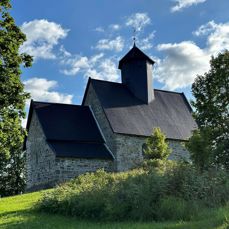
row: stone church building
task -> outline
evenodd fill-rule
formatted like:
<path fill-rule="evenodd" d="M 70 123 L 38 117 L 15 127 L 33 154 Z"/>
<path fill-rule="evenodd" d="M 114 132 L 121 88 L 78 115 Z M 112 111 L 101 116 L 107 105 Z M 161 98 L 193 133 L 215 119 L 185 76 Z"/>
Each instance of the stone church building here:
<path fill-rule="evenodd" d="M 117 83 L 106 81 L 93 79 L 89 79 L 87 85 L 82 103 L 82 105 L 72 105 L 31 101 L 27 126 L 28 135 L 25 141 L 25 146 L 27 158 L 27 189 L 39 189 L 49 187 L 65 181 L 78 175 L 87 172 L 95 171 L 103 167 L 107 171 L 124 171 L 132 168 L 138 164 L 143 160 L 143 146 L 147 137 L 151 135 L 153 128 L 158 127 L 166 134 L 167 140 L 173 151 L 169 159 L 187 159 L 189 156 L 182 143 L 190 137 L 193 129 L 198 128 L 192 116 L 192 111 L 191 107 L 183 93 L 153 89 L 152 86 L 152 68 L 154 61 L 150 58 L 134 45 L 134 46 L 120 61 L 118 66 L 121 71 L 121 83 Z"/>

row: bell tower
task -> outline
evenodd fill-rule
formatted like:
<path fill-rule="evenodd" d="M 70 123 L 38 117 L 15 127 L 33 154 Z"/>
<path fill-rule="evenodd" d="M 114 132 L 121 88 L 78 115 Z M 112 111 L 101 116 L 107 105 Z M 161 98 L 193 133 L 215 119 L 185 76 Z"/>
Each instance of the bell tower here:
<path fill-rule="evenodd" d="M 143 101 L 143 103 L 149 104 L 154 98 L 154 94 L 152 84 L 152 67 L 155 62 L 139 49 L 134 42 L 134 45 L 132 49 L 119 61 L 119 65 L 118 67 L 121 71 L 121 75 L 122 83 L 126 85 L 131 92 L 138 98 Z"/>

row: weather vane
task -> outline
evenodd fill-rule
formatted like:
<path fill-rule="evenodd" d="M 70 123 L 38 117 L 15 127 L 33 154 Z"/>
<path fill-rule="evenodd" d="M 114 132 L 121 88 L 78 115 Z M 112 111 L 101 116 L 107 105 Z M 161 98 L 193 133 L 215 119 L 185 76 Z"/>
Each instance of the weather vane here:
<path fill-rule="evenodd" d="M 136 43 L 135 45 L 136 41 L 136 29 L 137 28 L 133 27 L 133 44 L 134 42 L 133 46 L 135 47 Z"/>

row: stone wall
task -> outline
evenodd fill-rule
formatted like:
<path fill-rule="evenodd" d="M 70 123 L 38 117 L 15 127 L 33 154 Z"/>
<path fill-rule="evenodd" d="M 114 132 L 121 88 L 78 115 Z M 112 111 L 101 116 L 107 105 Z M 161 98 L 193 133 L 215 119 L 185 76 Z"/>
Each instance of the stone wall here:
<path fill-rule="evenodd" d="M 116 138 L 117 150 L 116 155 L 117 153 L 117 171 L 124 171 L 132 168 L 135 167 L 141 163 L 143 159 L 143 145 L 146 141 L 146 137 L 136 136 L 131 135 L 115 134 Z M 172 150 L 172 152 L 168 159 L 173 160 L 190 160 L 190 156 L 188 151 L 184 148 L 183 142 L 179 141 L 171 140 L 167 140 L 169 146 Z"/>
<path fill-rule="evenodd" d="M 142 162 L 143 158 L 142 150 L 142 146 L 145 142 L 145 137 L 132 136 L 130 135 L 117 134 L 115 135 L 117 147 L 117 153 L 116 151 L 117 156 L 116 161 L 117 159 L 117 171 L 125 171 L 137 166 L 138 165 Z"/>
<path fill-rule="evenodd" d="M 66 158 L 56 158 L 56 179 L 57 179 L 59 183 L 66 181 L 79 175 L 83 174 L 87 172 L 94 172 L 99 169 L 103 168 L 104 170 L 109 172 L 114 170 L 113 169 L 113 161 L 111 160 L 88 159 L 86 159 Z"/>
<path fill-rule="evenodd" d="M 107 142 L 108 147 L 110 148 L 115 157 L 114 171 L 125 171 L 134 167 L 138 165 L 142 162 L 143 158 L 143 151 L 142 147 L 146 140 L 146 137 L 137 136 L 131 135 L 127 135 L 114 133 L 109 123 L 99 100 L 91 84 L 89 86 L 88 92 L 85 99 L 84 105 L 90 105 L 93 111 L 101 129 Z M 184 147 L 182 141 L 168 140 L 169 146 L 173 149 L 169 159 L 174 160 L 178 160 L 182 159 L 189 160 L 189 153 Z"/>
<path fill-rule="evenodd" d="M 96 119 L 98 122 L 99 126 L 101 129 L 104 137 L 106 141 L 106 143 L 108 147 L 116 158 L 116 144 L 115 135 L 113 132 L 102 107 L 98 98 L 91 84 L 90 84 L 88 89 L 84 104 L 82 104 L 88 106 L 90 105 L 92 109 Z M 115 159 L 114 166 L 114 170 L 116 170 L 116 161 Z"/>
<path fill-rule="evenodd" d="M 36 114 L 34 111 L 32 118 L 26 144 L 26 154 L 27 176 L 26 182 L 28 191 L 42 189 L 52 187 L 57 184 L 66 181 L 79 175 L 88 172 L 93 172 L 99 169 L 103 169 L 107 171 L 113 171 L 114 161 L 110 160 L 89 159 L 67 158 L 58 158 L 49 146 L 47 142 L 44 134 Z"/>
<path fill-rule="evenodd" d="M 56 181 L 55 174 L 55 155 L 45 140 L 45 136 L 42 129 L 36 114 L 34 111 L 31 120 L 30 127 L 26 144 L 26 156 L 27 174 L 26 178 L 27 190 L 38 189 L 43 188 L 50 187 L 54 185 Z"/>
<path fill-rule="evenodd" d="M 169 146 L 173 151 L 172 152 L 170 156 L 169 155 L 169 159 L 174 160 L 181 160 L 190 161 L 190 154 L 187 150 L 184 145 L 185 142 L 184 141 L 174 140 L 168 140 Z"/>

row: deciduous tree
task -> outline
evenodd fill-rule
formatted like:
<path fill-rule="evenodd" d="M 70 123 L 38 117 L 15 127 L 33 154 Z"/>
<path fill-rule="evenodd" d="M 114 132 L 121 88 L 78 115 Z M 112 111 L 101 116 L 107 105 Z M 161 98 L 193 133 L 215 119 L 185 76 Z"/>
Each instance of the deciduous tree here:
<path fill-rule="evenodd" d="M 206 149 L 208 148 L 209 154 L 209 160 L 211 160 L 211 164 L 217 166 L 223 166 L 229 170 L 229 51 L 225 51 L 221 53 L 216 57 L 212 57 L 210 64 L 210 70 L 203 75 L 199 75 L 196 79 L 192 86 L 192 92 L 195 98 L 192 104 L 195 108 L 194 116 L 199 126 L 200 131 L 199 134 L 204 137 L 207 129 L 209 137 L 208 141 L 208 145 Z M 197 158 L 197 154 L 202 154 L 197 148 L 191 153 Z M 190 141 L 196 144 L 194 140 L 198 136 L 194 136 Z M 206 157 L 206 153 L 201 156 Z M 208 158 L 205 162 L 208 163 Z"/>
<path fill-rule="evenodd" d="M 24 53 L 19 52 L 20 47 L 26 39 L 26 37 L 15 23 L 14 19 L 10 14 L 10 9 L 11 7 L 10 0 L 1 0 L 0 3 L 0 195 L 7 195 L 14 194 L 21 191 L 21 188 L 15 186 L 20 183 L 21 175 L 17 172 L 21 171 L 21 162 L 18 158 L 22 158 L 22 145 L 25 133 L 25 132 L 21 126 L 21 121 L 25 115 L 24 108 L 26 99 L 29 98 L 29 94 L 24 91 L 24 87 L 20 78 L 22 66 L 26 67 L 30 67 L 32 63 L 32 57 Z M 15 179 L 18 182 L 10 182 Z M 11 183 L 11 187 L 7 186 Z M 18 168 L 19 164 L 20 168 Z"/>

